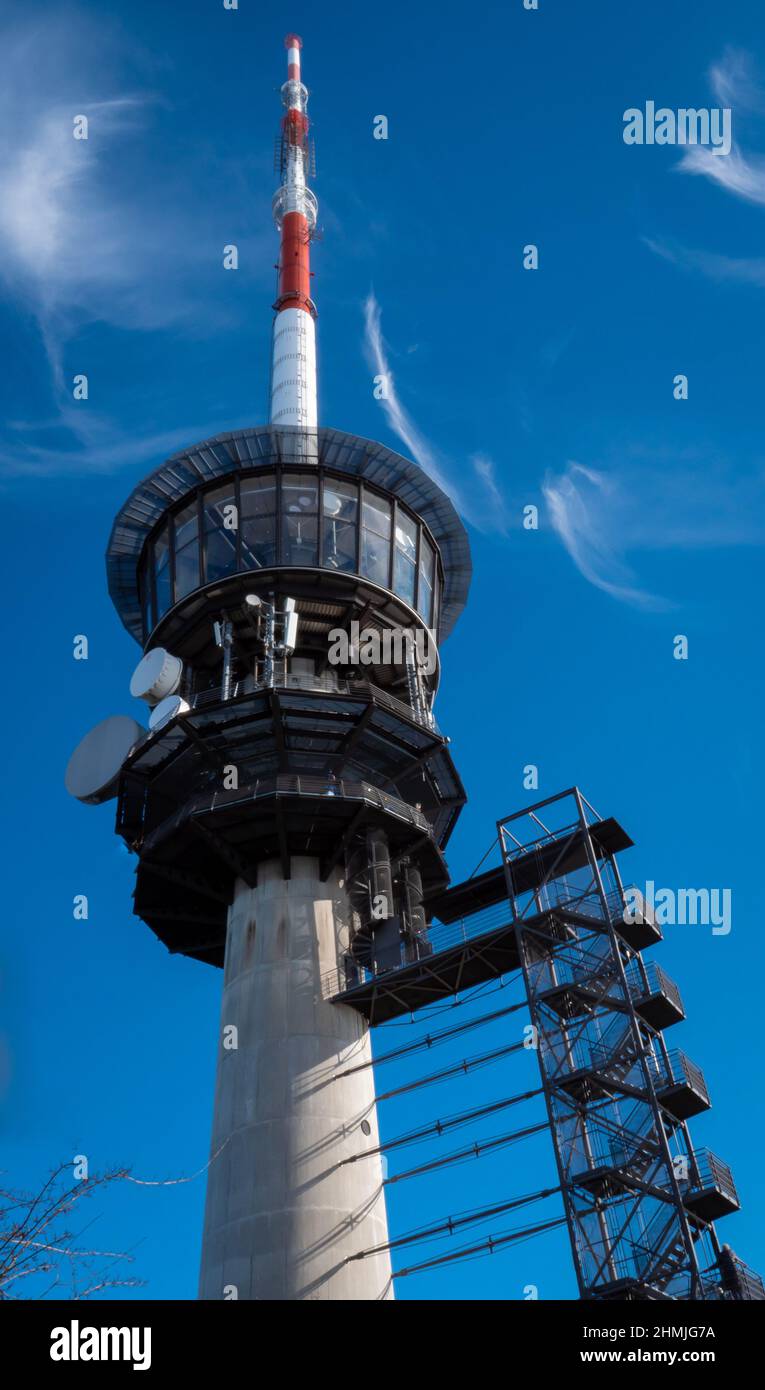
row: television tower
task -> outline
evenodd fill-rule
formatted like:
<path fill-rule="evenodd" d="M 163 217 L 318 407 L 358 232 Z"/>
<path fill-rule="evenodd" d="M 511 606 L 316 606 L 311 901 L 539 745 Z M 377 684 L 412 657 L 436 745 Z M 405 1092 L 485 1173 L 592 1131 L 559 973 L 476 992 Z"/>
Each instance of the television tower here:
<path fill-rule="evenodd" d="M 199 1294 L 202 1299 L 383 1300 L 393 1296 L 369 1027 L 519 972 L 524 984 L 540 1072 L 539 1093 L 544 1099 L 560 1185 L 537 1195 L 560 1195 L 582 1300 L 763 1300 L 765 1285 L 717 1236 L 714 1223 L 740 1206 L 728 1164 L 692 1141 L 687 1121 L 710 1108 L 699 1065 L 665 1043 L 664 1032 L 685 1017 L 678 986 L 643 953 L 661 942 L 660 925 L 639 891 L 624 887 L 617 857 L 633 843 L 618 821 L 598 815 L 576 786 L 496 822 L 501 864 L 450 887 L 443 852 L 466 797 L 433 710 L 440 672 L 438 648 L 464 608 L 470 580 L 468 537 L 449 499 L 417 465 L 377 443 L 317 424 L 315 308 L 310 292 L 310 246 L 317 219 L 300 39 L 290 34 L 273 211 L 281 242 L 272 347 L 270 424 L 217 436 L 177 453 L 137 486 L 116 518 L 107 552 L 109 590 L 123 623 L 144 649 L 129 688 L 151 710 L 147 729 L 130 715 L 111 716 L 86 735 L 69 762 L 66 786 L 84 803 L 117 799 L 116 829 L 137 857 L 134 909 L 169 950 L 223 969 L 222 1007 Z"/>
<path fill-rule="evenodd" d="M 199 1293 L 200 1298 L 381 1300 L 393 1298 L 370 1040 L 364 1013 L 337 998 L 351 980 L 429 955 L 424 899 L 449 883 L 443 851 L 466 797 L 432 710 L 440 674 L 438 648 L 464 607 L 470 579 L 468 537 L 450 501 L 417 465 L 377 443 L 317 424 L 315 308 L 311 295 L 310 246 L 317 218 L 300 39 L 289 34 L 273 213 L 281 240 L 272 346 L 269 425 L 217 436 L 177 453 L 137 486 L 115 520 L 107 554 L 109 590 L 121 619 L 144 650 L 129 689 L 150 711 L 148 728 L 127 715 L 104 720 L 81 742 L 67 768 L 68 790 L 87 803 L 117 799 L 116 829 L 137 858 L 134 909 L 170 951 L 223 968 L 223 994 Z"/>

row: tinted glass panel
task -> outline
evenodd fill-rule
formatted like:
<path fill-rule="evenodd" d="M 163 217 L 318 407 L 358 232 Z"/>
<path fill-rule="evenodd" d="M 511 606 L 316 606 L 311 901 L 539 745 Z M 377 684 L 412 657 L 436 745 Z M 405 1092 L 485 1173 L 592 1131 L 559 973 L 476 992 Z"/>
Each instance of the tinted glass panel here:
<path fill-rule="evenodd" d="M 151 594 L 150 571 L 145 558 L 140 571 L 140 591 L 144 636 L 148 636 L 154 625 L 154 617 L 151 602 Z"/>
<path fill-rule="evenodd" d="M 418 600 L 418 608 L 425 620 L 429 625 L 432 619 L 433 591 L 435 568 L 435 552 L 423 533 L 421 537 Z"/>
<path fill-rule="evenodd" d="M 394 569 L 394 591 L 411 604 L 414 604 L 417 525 L 399 508 L 396 515 Z"/>
<path fill-rule="evenodd" d="M 386 588 L 389 584 L 390 543 L 391 529 L 391 506 L 389 502 L 365 490 L 362 504 L 361 573 Z"/>
<path fill-rule="evenodd" d="M 282 550 L 281 563 L 289 565 L 309 565 L 314 566 L 318 564 L 318 478 L 314 475 L 286 474 L 282 483 Z"/>
<path fill-rule="evenodd" d="M 318 480 L 316 475 L 285 474 L 282 483 L 282 509 L 285 514 L 305 514 L 316 513 L 318 508 Z"/>
<path fill-rule="evenodd" d="M 394 579 L 393 586 L 395 592 L 410 604 L 414 605 L 415 573 L 415 567 L 414 562 L 409 560 L 397 546 L 394 558 Z"/>
<path fill-rule="evenodd" d="M 395 534 L 396 547 L 414 564 L 416 554 L 417 530 L 416 523 L 411 519 L 399 508 L 397 512 Z"/>
<path fill-rule="evenodd" d="M 193 502 L 175 516 L 175 545 L 176 553 L 198 539 L 198 506 L 196 497 Z"/>
<path fill-rule="evenodd" d="M 361 562 L 360 567 L 361 573 L 384 587 L 389 587 L 389 543 L 373 533 L 362 529 L 361 548 Z"/>
<path fill-rule="evenodd" d="M 391 534 L 391 507 L 389 502 L 369 492 L 364 492 L 362 511 L 362 521 L 363 527 L 383 537 L 389 538 Z"/>
<path fill-rule="evenodd" d="M 287 565 L 304 565 L 315 566 L 318 562 L 318 524 L 316 515 L 287 514 L 283 518 L 281 563 Z"/>
<path fill-rule="evenodd" d="M 243 569 L 255 569 L 273 565 L 276 559 L 275 528 L 276 487 L 274 474 L 269 474 L 242 480 L 240 486 L 241 508 L 241 561 Z"/>
<path fill-rule="evenodd" d="M 275 517 L 271 515 L 242 519 L 242 565 L 244 569 L 254 569 L 272 566 L 275 562 L 276 555 L 275 532 Z"/>
<path fill-rule="evenodd" d="M 169 553 L 167 535 L 167 527 L 164 527 L 154 544 L 153 551 L 157 607 L 157 620 L 164 614 L 171 605 L 172 600 L 170 576 Z"/>
<path fill-rule="evenodd" d="M 175 601 L 178 601 L 200 585 L 199 561 L 198 506 L 195 498 L 195 502 L 177 515 L 175 519 Z"/>
<path fill-rule="evenodd" d="M 203 520 L 204 528 L 205 576 L 206 582 L 214 581 L 234 572 L 236 568 L 238 525 L 238 516 L 234 486 L 230 483 L 203 495 Z"/>
<path fill-rule="evenodd" d="M 175 601 L 177 602 L 198 587 L 200 583 L 198 546 L 196 542 L 191 546 L 187 547 L 176 556 L 176 574 Z"/>
<path fill-rule="evenodd" d="M 273 473 L 244 479 L 240 482 L 240 493 L 242 517 L 251 516 L 258 514 L 269 515 L 275 512 L 276 485 Z"/>
<path fill-rule="evenodd" d="M 333 480 L 323 482 L 323 565 L 337 570 L 354 571 L 356 567 L 356 554 L 358 491 L 355 485 Z"/>

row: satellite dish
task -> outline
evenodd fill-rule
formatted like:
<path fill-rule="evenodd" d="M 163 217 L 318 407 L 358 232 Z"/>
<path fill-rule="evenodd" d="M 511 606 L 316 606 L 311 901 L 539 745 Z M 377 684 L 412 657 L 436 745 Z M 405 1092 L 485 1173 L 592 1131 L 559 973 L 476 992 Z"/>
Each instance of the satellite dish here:
<path fill-rule="evenodd" d="M 155 731 L 173 719 L 190 711 L 190 705 L 179 696 L 174 694 L 163 699 L 155 707 L 150 715 L 149 724 L 151 730 Z"/>
<path fill-rule="evenodd" d="M 147 731 L 131 717 L 118 715 L 109 717 L 98 724 L 82 739 L 70 758 L 65 775 L 66 790 L 75 798 L 87 804 L 100 804 L 117 796 L 119 774 L 125 759 Z"/>
<path fill-rule="evenodd" d="M 151 704 L 155 704 L 176 691 L 181 679 L 183 668 L 183 662 L 160 646 L 146 653 L 137 666 L 130 681 L 130 692 L 132 696 L 142 699 Z"/>

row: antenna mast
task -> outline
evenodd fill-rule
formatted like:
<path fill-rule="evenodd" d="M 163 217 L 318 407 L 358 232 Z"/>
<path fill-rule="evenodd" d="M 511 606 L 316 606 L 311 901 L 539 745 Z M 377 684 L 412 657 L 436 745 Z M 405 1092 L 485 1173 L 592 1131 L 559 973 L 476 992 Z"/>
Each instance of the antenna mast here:
<path fill-rule="evenodd" d="M 300 426 L 315 430 L 317 424 L 317 393 L 315 327 L 316 310 L 310 295 L 310 242 L 317 223 L 318 205 L 315 195 L 307 185 L 312 163 L 307 110 L 308 92 L 301 79 L 301 38 L 291 34 L 286 37 L 288 76 L 281 89 L 282 101 L 285 108 L 277 151 L 281 183 L 272 200 L 274 221 L 281 237 L 278 294 L 274 307 L 276 314 L 273 328 L 270 421 L 273 425 Z"/>

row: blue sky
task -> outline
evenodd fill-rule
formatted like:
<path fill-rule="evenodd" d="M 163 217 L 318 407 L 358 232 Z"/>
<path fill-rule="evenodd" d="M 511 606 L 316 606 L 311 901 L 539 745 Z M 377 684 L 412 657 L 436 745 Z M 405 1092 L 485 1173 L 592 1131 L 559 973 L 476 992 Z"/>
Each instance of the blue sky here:
<path fill-rule="evenodd" d="M 470 525 L 475 574 L 468 615 L 445 646 L 438 714 L 471 798 L 449 850 L 454 881 L 468 875 L 492 840 L 495 820 L 525 803 L 523 766 L 538 764 L 541 796 L 578 782 L 602 814 L 616 814 L 637 843 L 623 863 L 628 881 L 733 890 L 732 933 L 669 926 L 654 957 L 680 983 L 689 1019 L 669 1036 L 704 1068 L 715 1106 L 692 1133 L 733 1166 L 744 1210 L 719 1230 L 755 1268 L 765 1269 L 757 1095 L 761 1056 L 760 834 L 763 543 L 762 350 L 765 333 L 765 32 L 756 0 L 671 6 L 647 0 L 628 15 L 610 0 L 541 0 L 538 13 L 513 0 L 478 7 L 264 4 L 121 2 L 94 6 L 6 5 L 0 50 L 0 333 L 4 342 L 0 450 L 6 602 L 6 928 L 0 945 L 2 1161 L 12 1183 L 35 1188 L 53 1164 L 86 1152 L 94 1169 L 127 1163 L 138 1178 L 191 1175 L 207 1161 L 220 985 L 217 973 L 168 955 L 131 913 L 132 864 L 113 834 L 113 806 L 86 809 L 65 797 L 62 770 L 81 733 L 109 712 L 132 712 L 127 683 L 138 654 L 107 600 L 102 559 L 113 515 L 137 480 L 177 447 L 224 429 L 265 422 L 276 241 L 269 215 L 285 31 L 301 32 L 317 149 L 321 238 L 313 256 L 319 320 L 320 422 L 408 448 L 447 482 Z M 99 1202 L 95 1233 L 110 1249 L 132 1247 L 147 1297 L 194 1297 L 205 1184 L 200 1179 L 178 1187 L 114 1187 Z M 554 1179 L 551 1147 L 543 1135 L 498 1157 L 391 1190 L 393 1233 Z M 400 1298 L 520 1298 L 529 1283 L 546 1299 L 576 1296 L 566 1236 L 554 1232 L 499 1257 L 400 1282 Z M 731 105 L 735 149 L 728 160 L 689 161 L 677 147 L 626 147 L 621 114 L 650 100 L 669 107 Z M 386 1134 L 536 1083 L 526 1056 L 380 1108 Z M 382 354 L 396 381 L 387 413 L 373 397 L 371 375 Z M 486 1030 L 437 1054 L 444 1064 L 508 1034 Z M 418 1033 L 406 1022 L 377 1035 L 381 1050 Z M 70 140 L 72 115 L 90 115 L 88 147 Z M 239 244 L 240 270 L 221 270 L 222 246 Z M 74 894 L 90 897 L 89 922 L 72 920 Z M 71 399 L 76 372 L 89 375 L 88 403 Z M 540 530 L 522 530 L 522 507 L 539 506 Z M 372 140 L 373 116 L 389 116 L 389 140 Z M 72 640 L 88 635 L 90 660 L 72 660 Z M 522 268 L 526 244 L 539 245 L 540 270 Z M 689 400 L 672 398 L 676 374 L 688 375 Z M 673 638 L 688 635 L 689 660 L 673 659 Z M 397 1064 L 380 1070 L 385 1090 L 403 1075 Z"/>

